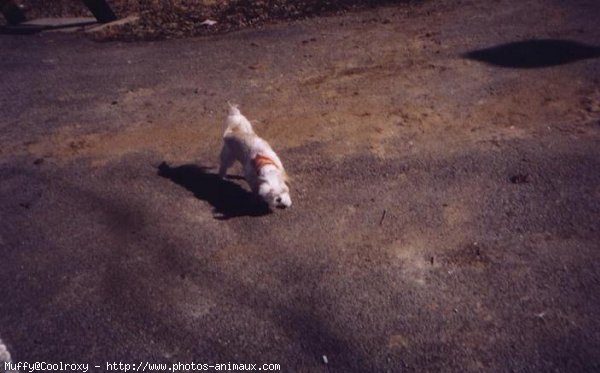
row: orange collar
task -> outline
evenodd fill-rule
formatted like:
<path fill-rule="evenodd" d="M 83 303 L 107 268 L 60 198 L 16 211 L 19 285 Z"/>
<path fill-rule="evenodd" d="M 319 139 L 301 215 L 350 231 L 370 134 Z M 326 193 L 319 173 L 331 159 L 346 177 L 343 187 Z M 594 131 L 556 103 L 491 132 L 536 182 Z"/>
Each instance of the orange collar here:
<path fill-rule="evenodd" d="M 255 158 L 252 159 L 252 163 L 257 173 L 258 174 L 262 168 L 268 165 L 273 165 L 278 168 L 279 168 L 277 164 L 270 158 L 261 154 L 257 154 Z"/>

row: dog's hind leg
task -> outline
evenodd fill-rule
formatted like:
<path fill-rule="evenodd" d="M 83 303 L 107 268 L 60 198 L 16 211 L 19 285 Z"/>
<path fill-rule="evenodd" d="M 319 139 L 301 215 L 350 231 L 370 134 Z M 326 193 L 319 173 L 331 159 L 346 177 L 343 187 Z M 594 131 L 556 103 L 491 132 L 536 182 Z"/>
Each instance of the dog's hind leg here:
<path fill-rule="evenodd" d="M 227 146 L 228 145 L 224 145 L 221 151 L 220 156 L 220 162 L 219 175 L 222 179 L 226 176 L 227 169 L 232 166 L 235 161 L 235 159 L 233 155 Z"/>

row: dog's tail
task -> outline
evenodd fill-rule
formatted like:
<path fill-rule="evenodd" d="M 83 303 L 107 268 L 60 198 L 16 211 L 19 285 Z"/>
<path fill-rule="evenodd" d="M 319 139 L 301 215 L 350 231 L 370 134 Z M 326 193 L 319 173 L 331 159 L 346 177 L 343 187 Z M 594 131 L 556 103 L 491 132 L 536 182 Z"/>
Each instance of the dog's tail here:
<path fill-rule="evenodd" d="M 251 124 L 243 114 L 242 114 L 237 105 L 228 102 L 229 112 L 224 124 L 224 136 L 232 132 L 238 131 L 246 133 L 252 133 L 254 132 Z"/>
<path fill-rule="evenodd" d="M 233 104 L 229 101 L 227 101 L 227 104 L 229 108 L 229 116 L 232 116 L 241 115 L 241 113 L 237 104 Z"/>

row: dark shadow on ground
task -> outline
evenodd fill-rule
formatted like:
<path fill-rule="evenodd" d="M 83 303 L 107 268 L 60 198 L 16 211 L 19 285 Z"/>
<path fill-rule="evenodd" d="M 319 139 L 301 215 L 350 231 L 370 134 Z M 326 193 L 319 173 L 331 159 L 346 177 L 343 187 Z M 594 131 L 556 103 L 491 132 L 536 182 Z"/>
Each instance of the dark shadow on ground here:
<path fill-rule="evenodd" d="M 0 34 L 17 35 L 26 35 L 38 33 L 49 30 L 67 29 L 71 28 L 73 29 L 97 24 L 96 20 L 91 21 L 74 19 L 72 20 L 67 20 L 60 22 L 58 21 L 54 24 L 50 24 L 36 23 L 36 19 L 27 23 L 22 23 L 14 25 L 4 25 L 0 26 Z"/>
<path fill-rule="evenodd" d="M 211 204 L 214 208 L 215 218 L 220 219 L 226 219 L 234 217 L 247 216 L 262 216 L 270 213 L 271 211 L 267 205 L 253 194 L 234 182 L 222 179 L 216 174 L 208 172 L 208 168 L 189 164 L 176 167 L 170 167 L 167 163 L 163 162 L 158 166 L 158 175 L 166 178 L 194 193 L 194 196 Z"/>
<path fill-rule="evenodd" d="M 512 68 L 539 68 L 560 65 L 578 61 L 584 59 L 600 57 L 600 47 L 592 46 L 573 41 L 563 40 L 546 39 L 544 40 L 530 40 L 510 43 L 488 48 L 471 51 L 463 54 L 463 57 L 498 66 Z"/>

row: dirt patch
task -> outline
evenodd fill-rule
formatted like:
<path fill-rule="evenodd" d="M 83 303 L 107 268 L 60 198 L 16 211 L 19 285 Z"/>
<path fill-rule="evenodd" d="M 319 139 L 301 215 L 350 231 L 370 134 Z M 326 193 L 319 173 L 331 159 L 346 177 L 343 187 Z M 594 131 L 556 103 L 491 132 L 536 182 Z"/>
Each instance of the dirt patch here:
<path fill-rule="evenodd" d="M 116 134 L 100 133 L 81 136 L 76 135 L 70 130 L 63 130 L 39 142 L 27 144 L 26 148 L 28 152 L 42 158 L 52 158 L 60 160 L 71 160 L 75 158 L 90 158 L 94 160 L 93 165 L 102 165 L 111 160 L 135 151 L 155 151 L 160 150 L 170 157 L 181 156 L 181 150 L 186 149 L 186 155 L 188 159 L 192 157 L 198 146 L 198 139 L 202 137 L 202 130 L 182 126 L 173 128 L 165 127 L 159 127 L 135 129 Z"/>

